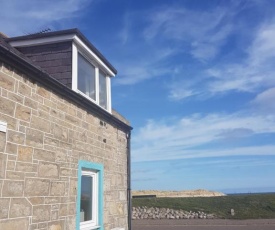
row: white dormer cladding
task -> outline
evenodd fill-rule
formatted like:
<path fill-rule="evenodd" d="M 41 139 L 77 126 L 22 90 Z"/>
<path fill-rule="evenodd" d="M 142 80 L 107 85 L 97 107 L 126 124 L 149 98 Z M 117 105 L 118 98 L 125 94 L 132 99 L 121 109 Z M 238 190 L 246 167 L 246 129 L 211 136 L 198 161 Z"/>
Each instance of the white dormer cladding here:
<path fill-rule="evenodd" d="M 41 45 L 56 43 L 61 42 L 72 41 L 72 90 L 80 94 L 91 101 L 107 111 L 111 114 L 111 77 L 114 77 L 116 73 L 113 72 L 96 53 L 87 46 L 77 35 L 72 33 L 73 34 L 62 35 L 58 35 L 50 37 L 37 38 L 25 40 L 12 41 L 8 42 L 14 47 L 25 47 Z M 78 61 L 79 55 L 85 58 L 89 63 L 95 67 L 95 97 L 94 99 L 90 97 L 83 91 L 79 90 L 78 83 Z M 104 94 L 104 97 L 107 103 L 104 103 L 102 91 L 100 90 L 104 84 L 101 85 L 99 80 L 101 76 L 101 83 L 102 83 L 102 75 L 104 75 L 106 82 L 106 98 Z"/>

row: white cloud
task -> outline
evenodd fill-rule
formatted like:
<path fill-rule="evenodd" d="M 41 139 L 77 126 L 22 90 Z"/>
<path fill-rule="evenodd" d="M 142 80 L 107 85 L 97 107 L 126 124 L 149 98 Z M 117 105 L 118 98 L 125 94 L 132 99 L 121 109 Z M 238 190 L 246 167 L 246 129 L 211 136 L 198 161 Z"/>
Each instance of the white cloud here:
<path fill-rule="evenodd" d="M 226 157 L 222 157 L 220 158 L 210 158 L 206 160 L 207 159 L 196 159 L 194 162 L 193 160 L 191 165 L 189 161 L 177 161 L 172 162 L 172 166 L 176 168 L 182 168 L 182 167 L 186 168 L 190 168 L 191 170 L 196 166 L 204 166 L 213 167 L 211 166 L 223 168 L 230 166 L 229 165 L 237 167 L 246 167 L 257 166 L 255 167 L 262 166 L 271 166 L 275 165 L 275 162 L 273 161 L 262 159 L 257 158 L 259 157 L 253 157 L 242 159 L 244 158 L 238 158 L 234 157 L 230 158 Z M 148 171 L 147 174 L 148 176 Z"/>
<path fill-rule="evenodd" d="M 233 129 L 230 129 L 222 130 L 220 134 L 218 134 L 219 137 L 229 139 L 236 139 L 244 137 L 250 136 L 254 134 L 253 130 L 252 130 L 248 128 L 237 128 Z"/>
<path fill-rule="evenodd" d="M 252 92 L 262 88 L 270 87 L 275 85 L 274 65 L 275 57 L 275 42 L 274 38 L 275 34 L 275 23 L 271 21 L 271 23 L 263 25 L 257 32 L 251 46 L 247 50 L 248 55 L 246 59 L 240 64 L 230 64 L 215 68 L 210 70 L 211 72 L 215 71 L 216 73 L 215 79 L 213 81 L 209 90 L 215 93 L 233 90 L 240 91 Z"/>
<path fill-rule="evenodd" d="M 251 102 L 251 105 L 255 107 L 258 110 L 266 112 L 275 112 L 275 102 L 274 104 L 275 98 L 275 87 L 274 87 L 266 90 L 257 95 L 255 99 Z"/>
<path fill-rule="evenodd" d="M 249 55 L 249 57 L 248 61 L 250 65 L 258 67 L 264 63 L 269 62 L 274 59 L 275 55 L 275 43 L 274 39 L 275 35 L 275 21 L 273 20 L 269 23 L 265 23 L 258 31 L 256 35 L 256 37 L 248 51 Z"/>
<path fill-rule="evenodd" d="M 173 61 L 173 55 L 178 55 L 177 59 L 186 54 L 203 63 L 214 58 L 219 54 L 221 46 L 225 43 L 228 36 L 232 31 L 233 27 L 230 18 L 236 13 L 238 8 L 230 9 L 223 7 L 217 7 L 211 11 L 194 11 L 186 9 L 182 7 L 172 5 L 168 6 L 167 5 L 143 11 L 126 11 L 121 29 L 117 35 L 124 47 L 119 61 L 116 65 L 120 69 L 119 78 L 115 82 L 126 85 L 134 84 L 162 75 L 167 75 L 171 77 L 175 68 L 179 65 L 180 60 Z M 176 90 L 171 93 L 170 97 L 176 99 L 181 99 L 192 94 L 189 88 L 184 93 Z M 142 34 L 137 28 L 143 28 Z M 126 57 L 122 56 L 127 53 Z"/>
<path fill-rule="evenodd" d="M 168 86 L 170 90 L 169 93 L 169 99 L 178 101 L 181 100 L 195 96 L 199 96 L 203 94 L 196 86 L 197 86 L 198 82 L 201 79 L 195 78 L 194 78 L 187 76 L 185 76 L 180 80 L 170 82 Z M 182 70 L 181 68 L 181 74 L 185 73 L 184 72 L 183 68 Z M 178 75 L 180 73 L 175 73 L 175 75 Z"/>
<path fill-rule="evenodd" d="M 116 79 L 115 84 L 124 85 L 130 85 L 138 83 L 142 81 L 150 79 L 155 77 L 160 76 L 167 74 L 169 74 L 170 70 L 169 69 L 160 67 L 156 68 L 153 67 L 154 63 L 153 63 L 147 62 L 149 63 L 139 63 L 141 64 L 135 66 L 135 64 L 123 65 L 123 68 L 121 68 L 121 72 L 119 78 Z M 118 64 L 119 67 L 122 64 Z"/>
<path fill-rule="evenodd" d="M 192 91 L 194 90 L 188 89 L 183 89 L 186 87 L 180 88 L 177 87 L 179 86 L 175 87 L 173 88 L 175 89 L 170 90 L 169 98 L 173 100 L 180 100 L 196 95 L 196 92 Z"/>
<path fill-rule="evenodd" d="M 172 67 L 166 66 L 161 63 L 168 57 L 174 54 L 176 51 L 175 49 L 164 47 L 145 47 L 143 49 L 139 48 L 133 48 L 133 50 L 129 51 L 131 54 L 131 58 L 126 57 L 126 58 L 122 57 L 116 65 L 121 71 L 119 73 L 119 77 L 115 80 L 115 84 L 124 85 L 132 85 L 155 77 L 164 76 L 170 76 L 173 71 Z"/>
<path fill-rule="evenodd" d="M 129 29 L 131 24 L 131 20 L 130 13 L 128 12 L 126 12 L 124 16 L 122 22 L 123 20 L 123 25 L 121 30 L 118 34 L 119 39 L 120 39 L 122 44 L 125 45 L 127 43 L 129 36 Z"/>
<path fill-rule="evenodd" d="M 224 149 L 217 149 L 209 147 L 204 147 L 204 151 L 200 149 L 201 144 L 209 146 L 213 143 L 225 142 L 232 138 L 240 138 L 260 134 L 275 134 L 275 116 L 245 115 L 237 114 L 210 114 L 205 116 L 198 114 L 194 114 L 190 116 L 179 119 L 156 121 L 152 120 L 148 121 L 146 125 L 138 130 L 137 134 L 133 138 L 133 161 L 146 161 L 205 157 L 241 155 L 259 155 L 263 154 L 270 155 L 275 155 L 275 145 L 241 147 Z"/>
<path fill-rule="evenodd" d="M 36 32 L 42 27 L 51 27 L 51 24 L 56 21 L 68 20 L 78 16 L 80 10 L 85 8 L 92 1 L 84 0 L 61 0 L 57 1 L 49 0 L 43 0 L 39 1 L 33 0 L 12 0 L 10 1 L 2 1 L 1 6 L 2 10 L 0 16 L 0 26 L 2 31 L 9 36 L 24 35 L 24 33 Z"/>
<path fill-rule="evenodd" d="M 233 25 L 227 24 L 221 28 L 214 32 L 213 33 L 211 28 L 211 32 L 205 35 L 200 35 L 202 36 L 201 41 L 192 43 L 193 50 L 191 52 L 192 55 L 199 60 L 203 61 L 207 61 L 216 57 L 220 50 L 220 48 L 223 44 L 228 36 L 232 31 L 233 29 L 232 30 Z"/>
<path fill-rule="evenodd" d="M 255 93 L 275 86 L 275 67 L 274 63 L 275 59 L 275 23 L 273 19 L 268 23 L 264 23 L 255 33 L 251 43 L 246 50 L 246 57 L 240 61 L 236 62 L 232 60 L 226 63 L 217 65 L 204 71 L 204 77 L 198 78 L 193 78 L 192 90 L 197 92 L 196 96 L 203 93 L 208 96 L 204 97 L 207 98 L 222 93 L 222 94 L 234 91 Z M 189 83 L 185 87 L 179 86 L 171 90 L 171 92 L 176 91 L 179 95 L 182 89 L 184 95 L 186 90 L 190 90 Z M 208 82 L 205 85 L 206 78 Z"/>
<path fill-rule="evenodd" d="M 149 14 L 149 24 L 144 31 L 144 36 L 146 40 L 153 40 L 159 39 L 181 43 L 185 43 L 186 48 L 191 47 L 190 53 L 197 59 L 201 61 L 205 61 L 214 58 L 219 52 L 220 48 L 225 42 L 227 37 L 233 30 L 232 22 L 230 20 L 237 9 L 235 11 L 224 7 L 217 7 L 211 11 L 195 11 L 189 10 L 176 6 L 167 6 L 155 10 Z"/>
<path fill-rule="evenodd" d="M 181 150 L 173 148 L 151 148 L 146 147 L 140 148 L 134 150 L 132 156 L 132 161 L 135 162 L 152 161 L 171 160 L 197 158 L 215 157 L 238 156 L 251 156 L 270 155 L 275 156 L 275 145 L 260 145 L 262 146 L 243 147 L 239 147 L 219 150 L 215 149 L 205 149 L 191 150 L 187 149 Z"/>

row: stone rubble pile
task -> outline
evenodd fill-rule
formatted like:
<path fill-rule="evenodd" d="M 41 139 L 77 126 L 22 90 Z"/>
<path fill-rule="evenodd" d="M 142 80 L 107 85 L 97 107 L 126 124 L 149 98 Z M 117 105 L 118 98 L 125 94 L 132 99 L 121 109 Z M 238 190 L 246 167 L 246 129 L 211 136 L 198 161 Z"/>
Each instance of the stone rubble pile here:
<path fill-rule="evenodd" d="M 212 219 L 216 218 L 214 214 L 207 214 L 203 212 L 200 211 L 196 212 L 180 210 L 176 210 L 167 208 L 157 208 L 151 207 L 149 208 L 145 206 L 143 207 L 133 207 L 132 212 L 132 219 Z"/>

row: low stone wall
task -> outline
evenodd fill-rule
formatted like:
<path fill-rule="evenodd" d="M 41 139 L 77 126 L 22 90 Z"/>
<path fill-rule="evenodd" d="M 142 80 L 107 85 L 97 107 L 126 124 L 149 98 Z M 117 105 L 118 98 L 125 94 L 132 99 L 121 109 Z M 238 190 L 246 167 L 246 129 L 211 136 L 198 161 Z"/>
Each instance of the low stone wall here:
<path fill-rule="evenodd" d="M 149 208 L 145 206 L 143 207 L 133 207 L 132 212 L 132 219 L 214 219 L 216 218 L 214 214 L 207 214 L 203 212 L 198 211 L 198 212 L 187 211 L 181 210 L 177 210 L 166 208 L 161 208 L 151 207 Z"/>

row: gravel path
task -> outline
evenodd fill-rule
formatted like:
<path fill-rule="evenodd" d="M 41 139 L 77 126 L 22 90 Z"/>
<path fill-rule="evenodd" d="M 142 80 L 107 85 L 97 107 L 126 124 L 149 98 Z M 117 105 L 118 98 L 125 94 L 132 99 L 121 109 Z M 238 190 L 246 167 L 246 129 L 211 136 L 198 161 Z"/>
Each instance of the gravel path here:
<path fill-rule="evenodd" d="M 219 219 L 209 220 L 190 219 L 184 220 L 168 220 L 132 220 L 132 230 L 275 230 L 275 219 L 248 220 L 223 220 Z"/>

